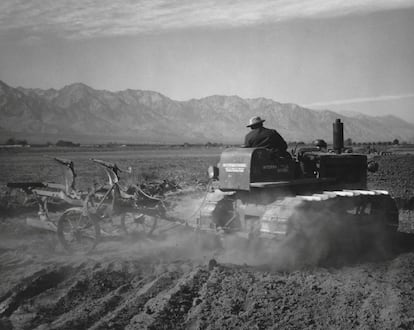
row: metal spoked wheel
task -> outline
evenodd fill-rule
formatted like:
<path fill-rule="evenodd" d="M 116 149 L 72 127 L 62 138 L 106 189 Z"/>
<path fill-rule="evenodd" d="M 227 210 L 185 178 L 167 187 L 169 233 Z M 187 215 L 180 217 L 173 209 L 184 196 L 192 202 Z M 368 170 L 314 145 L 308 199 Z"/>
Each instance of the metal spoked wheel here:
<path fill-rule="evenodd" d="M 83 209 L 79 208 L 71 208 L 73 209 L 66 210 L 59 219 L 57 231 L 59 241 L 68 252 L 76 254 L 85 254 L 90 252 L 95 248 L 99 241 L 100 237 L 100 229 L 98 221 L 92 216 L 84 213 Z"/>
<path fill-rule="evenodd" d="M 157 227 L 158 222 L 157 217 L 142 214 L 130 213 L 126 213 L 121 216 L 121 226 L 123 230 L 126 234 L 130 234 L 137 235 L 145 237 L 152 235 Z"/>

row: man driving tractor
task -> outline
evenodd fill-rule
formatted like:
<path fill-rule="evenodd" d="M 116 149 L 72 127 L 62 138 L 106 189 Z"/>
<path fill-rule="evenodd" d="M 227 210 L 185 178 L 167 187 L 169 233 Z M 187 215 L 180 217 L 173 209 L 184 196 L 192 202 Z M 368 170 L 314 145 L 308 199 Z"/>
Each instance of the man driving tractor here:
<path fill-rule="evenodd" d="M 283 138 L 276 130 L 263 127 L 263 123 L 265 120 L 258 116 L 256 116 L 251 118 L 247 127 L 251 127 L 251 131 L 246 135 L 245 140 L 243 147 L 249 148 L 258 147 L 262 147 L 274 150 L 281 154 L 285 154 L 287 149 L 287 144 Z"/>

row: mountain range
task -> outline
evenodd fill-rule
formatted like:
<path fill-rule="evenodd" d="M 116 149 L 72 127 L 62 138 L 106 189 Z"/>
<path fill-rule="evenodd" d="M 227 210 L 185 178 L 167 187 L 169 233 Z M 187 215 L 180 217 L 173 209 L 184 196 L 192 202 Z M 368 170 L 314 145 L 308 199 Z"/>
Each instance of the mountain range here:
<path fill-rule="evenodd" d="M 185 101 L 176 101 L 154 91 L 133 90 L 129 89 L 115 92 L 103 90 L 96 90 L 82 83 L 71 84 L 61 89 L 31 89 L 19 87 L 13 88 L 0 80 L 0 137 L 4 140 L 11 137 L 26 138 L 30 143 L 63 140 L 85 143 L 110 142 L 149 144 L 204 143 L 208 142 L 229 143 L 242 143 L 244 136 L 248 131 L 246 125 L 250 117 L 258 115 L 266 119 L 265 126 L 277 129 L 287 141 L 311 141 L 319 137 L 332 142 L 332 124 L 338 117 L 344 122 L 345 128 L 344 136 L 358 142 L 391 141 L 395 139 L 414 142 L 414 125 L 392 115 L 376 117 L 353 113 L 347 116 L 327 110 L 311 110 L 295 104 L 281 103 L 265 98 L 244 99 L 237 96 L 223 96 L 217 95 Z"/>

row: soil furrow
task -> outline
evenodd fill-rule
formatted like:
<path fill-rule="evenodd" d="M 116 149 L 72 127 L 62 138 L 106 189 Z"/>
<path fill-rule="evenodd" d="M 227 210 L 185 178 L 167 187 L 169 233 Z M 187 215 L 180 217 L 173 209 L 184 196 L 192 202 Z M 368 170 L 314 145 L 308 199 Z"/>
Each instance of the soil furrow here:
<path fill-rule="evenodd" d="M 134 316 L 142 312 L 146 303 L 151 299 L 158 296 L 162 292 L 171 288 L 180 276 L 180 274 L 173 272 L 166 272 L 155 279 L 151 281 L 149 279 L 145 279 L 140 283 L 138 283 L 136 288 L 126 295 L 117 307 L 111 312 L 105 316 L 98 322 L 93 325 L 90 329 L 123 329 L 130 321 Z"/>
<path fill-rule="evenodd" d="M 82 304 L 78 304 L 77 306 L 61 316 L 51 323 L 41 325 L 40 328 L 44 327 L 48 329 L 65 329 L 69 330 L 74 329 L 86 329 L 96 322 L 102 317 L 114 309 L 118 305 L 124 294 L 131 289 L 131 285 L 127 283 L 118 288 L 108 293 L 108 294 L 101 298 L 90 301 L 86 301 Z"/>
<path fill-rule="evenodd" d="M 88 268 L 83 270 L 76 281 L 71 285 L 66 293 L 56 303 L 52 311 L 49 311 L 56 316 L 70 311 L 78 305 L 88 301 L 100 298 L 105 295 L 128 282 L 131 279 L 132 275 L 121 271 L 111 271 L 105 268 L 100 268 L 94 271 Z"/>
<path fill-rule="evenodd" d="M 198 289 L 201 285 L 205 277 L 205 271 L 199 267 L 189 273 L 184 275 L 171 289 L 161 292 L 153 298 L 147 301 L 142 312 L 132 318 L 126 329 L 170 329 L 181 328 L 186 314 L 192 305 L 194 298 L 198 293 Z"/>
<path fill-rule="evenodd" d="M 0 311 L 0 317 L 9 316 L 21 305 L 27 300 L 49 289 L 57 286 L 60 282 L 64 280 L 70 268 L 64 267 L 56 269 L 45 269 L 26 279 L 16 287 L 12 289 L 1 298 Z"/>

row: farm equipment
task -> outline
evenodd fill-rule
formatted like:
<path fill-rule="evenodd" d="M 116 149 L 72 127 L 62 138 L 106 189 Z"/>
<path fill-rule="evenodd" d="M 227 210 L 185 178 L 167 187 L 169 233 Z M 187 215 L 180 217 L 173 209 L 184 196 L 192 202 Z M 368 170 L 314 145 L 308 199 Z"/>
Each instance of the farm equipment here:
<path fill-rule="evenodd" d="M 108 180 L 106 184 L 100 185 L 86 191 L 80 191 L 75 188 L 75 181 L 76 175 L 73 162 L 69 160 L 55 157 L 55 161 L 64 166 L 65 172 L 65 184 L 42 182 L 14 182 L 6 184 L 8 188 L 23 190 L 27 196 L 26 200 L 37 203 L 39 209 L 37 218 L 31 217 L 26 218 L 27 224 L 37 228 L 56 232 L 59 240 L 64 248 L 70 252 L 90 252 L 104 237 L 116 237 L 132 232 L 138 235 L 150 235 L 154 230 L 157 224 L 157 219 L 165 213 L 164 205 L 159 197 L 151 196 L 138 186 L 130 187 L 128 191 L 121 186 L 119 181 L 121 172 L 130 173 L 132 169 L 122 169 L 113 163 L 97 159 L 91 159 L 94 163 L 103 167 L 107 175 Z M 57 213 L 52 214 L 49 210 L 51 204 L 60 206 Z"/>
<path fill-rule="evenodd" d="M 147 195 L 143 190 L 136 186 L 130 188 L 131 192 L 124 189 L 119 182 L 121 172 L 127 173 L 131 173 L 131 169 L 122 169 L 113 163 L 97 159 L 90 159 L 95 163 L 103 167 L 108 177 L 108 184 L 97 187 L 89 192 L 82 200 L 82 206 L 74 207 L 65 210 L 58 220 L 57 229 L 57 233 L 59 240 L 65 249 L 71 252 L 77 249 L 88 252 L 95 248 L 101 239 L 107 237 L 122 236 L 132 231 L 139 236 L 146 236 L 151 235 L 157 225 L 158 218 L 165 213 L 164 206 L 159 198 Z M 85 246 L 80 243 L 84 242 Z"/>
<path fill-rule="evenodd" d="M 379 168 L 375 162 L 368 162 L 366 155 L 344 152 L 343 123 L 338 119 L 333 125 L 333 150 L 327 150 L 325 141 L 316 140 L 315 146 L 303 148 L 292 152 L 293 157 L 262 148 L 232 148 L 222 151 L 218 165 L 209 168 L 209 175 L 213 182 L 213 187 L 207 196 L 198 218 L 191 225 L 203 231 L 220 232 L 245 237 L 252 246 L 265 243 L 274 242 L 290 251 L 290 255 L 310 263 L 316 263 L 339 249 L 360 249 L 365 250 L 378 247 L 385 248 L 397 231 L 399 222 L 399 210 L 394 200 L 387 191 L 367 189 L 367 171 L 375 171 Z M 414 218 L 412 212 L 407 210 L 400 213 Z"/>

